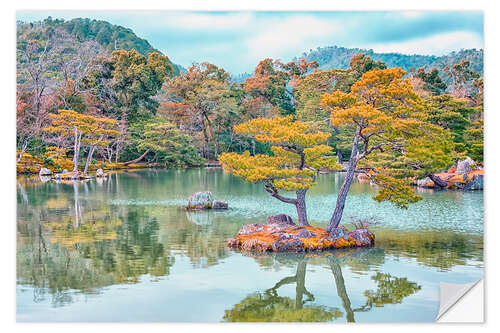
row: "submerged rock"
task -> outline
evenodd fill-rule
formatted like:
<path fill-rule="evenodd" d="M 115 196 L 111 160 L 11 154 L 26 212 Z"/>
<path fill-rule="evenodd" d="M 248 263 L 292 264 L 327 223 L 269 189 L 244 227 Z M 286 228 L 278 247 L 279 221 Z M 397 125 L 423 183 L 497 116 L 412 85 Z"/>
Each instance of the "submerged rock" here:
<path fill-rule="evenodd" d="M 213 205 L 213 197 L 210 191 L 204 191 L 202 192 L 197 192 L 193 194 L 188 198 L 187 209 L 211 209 Z"/>

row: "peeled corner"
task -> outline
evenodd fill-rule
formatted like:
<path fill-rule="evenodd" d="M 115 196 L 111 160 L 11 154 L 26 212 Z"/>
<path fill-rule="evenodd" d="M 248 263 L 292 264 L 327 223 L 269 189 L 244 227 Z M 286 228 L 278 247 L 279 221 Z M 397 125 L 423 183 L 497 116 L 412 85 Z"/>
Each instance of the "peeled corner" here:
<path fill-rule="evenodd" d="M 436 318 L 436 322 L 459 322 L 480 323 L 484 322 L 484 284 L 483 279 L 480 279 L 471 283 L 460 284 L 440 283 L 440 303 L 439 312 Z"/>

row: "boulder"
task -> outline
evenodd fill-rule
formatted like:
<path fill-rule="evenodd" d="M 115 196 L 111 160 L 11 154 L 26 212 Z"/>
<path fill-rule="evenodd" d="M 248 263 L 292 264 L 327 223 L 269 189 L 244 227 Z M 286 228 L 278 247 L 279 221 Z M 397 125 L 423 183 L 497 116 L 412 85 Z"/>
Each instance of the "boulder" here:
<path fill-rule="evenodd" d="M 214 201 L 211 192 L 207 191 L 202 191 L 204 192 L 197 192 L 193 194 L 188 198 L 187 209 L 211 209 L 213 206 Z"/>
<path fill-rule="evenodd" d="M 285 233 L 280 236 L 271 246 L 273 251 L 276 252 L 300 252 L 304 251 L 304 245 L 303 241 L 298 238 L 297 236 Z"/>
<path fill-rule="evenodd" d="M 472 165 L 476 163 L 469 157 L 468 157 L 465 159 L 457 162 L 456 173 L 461 174 L 467 173 L 471 171 L 472 171 Z"/>
<path fill-rule="evenodd" d="M 96 177 L 104 177 L 104 173 L 103 169 L 100 168 L 96 170 Z"/>
<path fill-rule="evenodd" d="M 415 185 L 419 187 L 434 187 L 434 183 L 429 177 L 425 177 L 427 178 L 416 180 Z"/>
<path fill-rule="evenodd" d="M 297 234 L 297 237 L 302 238 L 307 238 L 316 237 L 316 234 L 315 234 L 304 228 L 305 229 L 301 229 Z"/>
<path fill-rule="evenodd" d="M 335 241 L 341 238 L 348 240 L 348 233 L 345 228 L 336 228 L 331 231 L 328 238 L 331 241 Z"/>
<path fill-rule="evenodd" d="M 228 203 L 224 201 L 215 201 L 212 208 L 215 209 L 228 209 Z"/>
<path fill-rule="evenodd" d="M 484 175 L 482 174 L 474 174 L 470 180 L 465 184 L 463 185 L 462 189 L 465 190 L 483 190 L 484 186 Z"/>
<path fill-rule="evenodd" d="M 57 180 L 61 180 L 61 174 L 55 174 L 54 178 Z"/>
<path fill-rule="evenodd" d="M 252 234 L 254 233 L 263 231 L 265 225 L 261 224 L 253 223 L 255 224 L 248 224 L 241 227 L 238 233 L 238 235 L 245 235 Z"/>
<path fill-rule="evenodd" d="M 66 169 L 65 169 L 61 172 L 63 173 L 67 173 L 70 172 Z"/>
<path fill-rule="evenodd" d="M 297 225 L 293 222 L 293 221 L 291 217 L 285 214 L 278 214 L 280 215 L 270 216 L 269 216 L 267 220 L 267 224 L 276 224 L 286 226 L 288 227 Z"/>
<path fill-rule="evenodd" d="M 229 240 L 228 238 L 228 243 L 227 243 L 229 248 L 239 248 L 240 242 L 241 241 L 237 238 L 230 238 Z"/>
<path fill-rule="evenodd" d="M 372 245 L 372 241 L 369 237 L 373 235 L 373 233 L 367 229 L 357 229 L 353 231 L 348 233 L 348 236 L 352 238 L 355 242 L 356 247 L 357 246 L 370 246 Z"/>
<path fill-rule="evenodd" d="M 271 246 L 266 242 L 262 240 L 256 239 L 250 239 L 243 241 L 241 245 L 241 249 L 246 251 L 250 251 L 265 252 L 271 249 Z"/>
<path fill-rule="evenodd" d="M 40 169 L 39 176 L 48 176 L 52 175 L 52 171 L 49 169 L 43 167 Z"/>

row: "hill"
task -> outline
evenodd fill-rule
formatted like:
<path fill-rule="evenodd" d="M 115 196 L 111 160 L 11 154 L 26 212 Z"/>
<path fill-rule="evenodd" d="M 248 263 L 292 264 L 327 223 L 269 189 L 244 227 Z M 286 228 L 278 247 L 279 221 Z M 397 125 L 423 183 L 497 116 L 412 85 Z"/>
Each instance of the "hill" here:
<path fill-rule="evenodd" d="M 363 53 L 369 56 L 375 60 L 383 61 L 389 67 L 400 67 L 407 71 L 411 68 L 416 68 L 423 67 L 427 69 L 436 68 L 440 70 L 449 65 L 457 63 L 465 59 L 470 61 L 471 65 L 471 69 L 483 75 L 483 50 L 472 49 L 462 50 L 456 52 L 452 52 L 447 55 L 442 56 L 422 55 L 407 55 L 399 53 L 377 53 L 371 50 L 356 48 L 348 48 L 336 46 L 329 46 L 327 47 L 319 47 L 315 50 L 311 50 L 294 59 L 306 58 L 309 61 L 317 61 L 321 70 L 333 68 L 343 69 L 348 68 L 350 59 L 356 54 Z"/>
<path fill-rule="evenodd" d="M 77 18 L 67 21 L 63 19 L 53 19 L 50 17 L 42 21 L 34 22 L 17 22 L 17 31 L 18 37 L 30 30 L 35 30 L 40 27 L 56 29 L 61 29 L 69 35 L 79 43 L 90 40 L 96 41 L 106 50 L 110 52 L 119 49 L 129 50 L 133 49 L 146 56 L 152 52 L 164 53 L 156 49 L 145 39 L 139 37 L 130 29 L 104 21 L 86 18 Z M 176 74 L 184 69 L 179 65 L 173 64 L 176 69 Z"/>

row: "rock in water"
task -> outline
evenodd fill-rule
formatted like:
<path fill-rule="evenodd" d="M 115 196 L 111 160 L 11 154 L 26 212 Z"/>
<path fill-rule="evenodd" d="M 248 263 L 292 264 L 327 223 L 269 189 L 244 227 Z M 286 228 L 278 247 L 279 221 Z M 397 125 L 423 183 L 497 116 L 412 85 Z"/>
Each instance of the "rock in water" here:
<path fill-rule="evenodd" d="M 96 170 L 96 177 L 102 177 L 104 176 L 104 172 L 103 169 L 100 168 Z"/>
<path fill-rule="evenodd" d="M 271 246 L 273 251 L 276 252 L 300 252 L 304 251 L 304 245 L 303 241 L 298 238 L 297 236 L 289 234 L 282 234 Z"/>
<path fill-rule="evenodd" d="M 297 233 L 297 237 L 302 238 L 307 238 L 316 237 L 316 234 L 313 233 L 306 229 L 302 229 Z"/>
<path fill-rule="evenodd" d="M 461 174 L 467 173 L 471 171 L 472 171 L 472 166 L 475 162 L 469 157 L 468 157 L 465 159 L 457 162 L 457 164 L 456 173 Z"/>
<path fill-rule="evenodd" d="M 339 240 L 337 239 L 343 238 L 346 240 L 348 240 L 348 233 L 345 228 L 338 228 L 340 227 L 333 229 L 330 233 L 329 240 L 334 241 Z"/>
<path fill-rule="evenodd" d="M 46 168 L 42 167 L 39 173 L 39 176 L 48 176 L 52 175 L 52 171 Z"/>
<path fill-rule="evenodd" d="M 238 235 L 246 235 L 254 233 L 263 231 L 265 225 L 261 224 L 253 223 L 255 224 L 250 224 L 242 226 L 238 233 Z"/>
<path fill-rule="evenodd" d="M 224 201 L 215 201 L 212 208 L 215 209 L 228 209 L 228 203 Z"/>
<path fill-rule="evenodd" d="M 370 235 L 372 235 L 372 232 L 367 229 L 357 229 L 353 231 L 348 233 L 348 236 L 353 238 L 356 244 L 356 246 L 368 246 L 372 245 L 372 240 L 370 239 Z"/>
<path fill-rule="evenodd" d="M 211 209 L 213 206 L 214 202 L 212 194 L 208 191 L 203 191 L 205 192 L 197 192 L 191 195 L 188 199 L 187 209 Z"/>
<path fill-rule="evenodd" d="M 295 226 L 295 224 L 290 216 L 289 216 L 285 214 L 278 214 L 280 215 L 270 216 L 268 217 L 267 224 L 276 224 L 290 226 Z"/>

